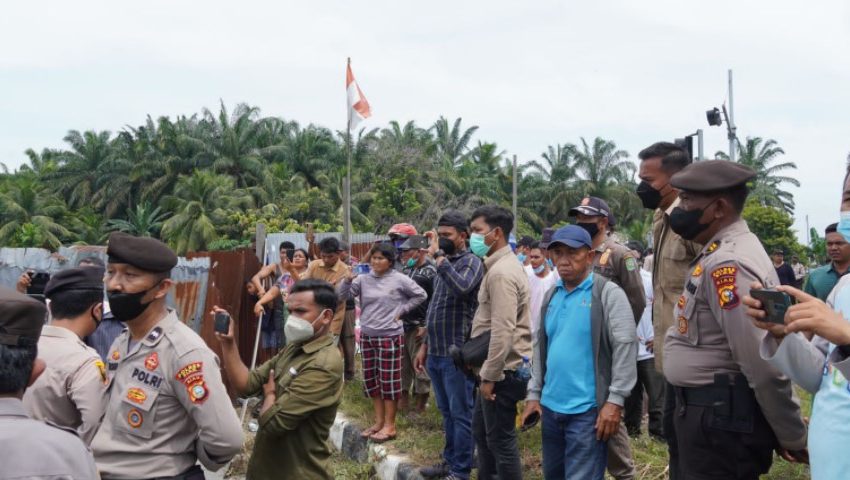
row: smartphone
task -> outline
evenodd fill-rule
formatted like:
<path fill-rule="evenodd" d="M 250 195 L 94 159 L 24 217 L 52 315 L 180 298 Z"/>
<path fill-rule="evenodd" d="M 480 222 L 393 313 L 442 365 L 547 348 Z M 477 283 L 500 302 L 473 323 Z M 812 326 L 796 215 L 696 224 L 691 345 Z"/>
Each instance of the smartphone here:
<path fill-rule="evenodd" d="M 786 311 L 792 304 L 792 300 L 790 296 L 785 293 L 777 291 L 774 289 L 750 289 L 750 296 L 758 300 L 762 303 L 763 310 L 767 313 L 767 317 L 763 320 L 765 321 L 777 324 L 785 324 L 784 319 Z"/>
<path fill-rule="evenodd" d="M 45 272 L 36 272 L 28 271 L 27 273 L 30 277 L 31 281 L 30 285 L 27 289 L 27 295 L 43 295 L 45 288 L 47 284 L 50 279 L 50 274 Z"/>
<path fill-rule="evenodd" d="M 540 414 L 535 411 L 535 412 L 530 413 L 523 423 L 520 429 L 523 433 L 524 432 L 533 428 L 536 426 L 540 419 Z"/>
<path fill-rule="evenodd" d="M 294 259 L 294 257 L 295 249 L 286 249 L 285 252 L 287 258 L 291 263 Z"/>
<path fill-rule="evenodd" d="M 230 322 L 230 317 L 228 313 L 219 311 L 215 313 L 214 319 L 215 321 L 214 330 L 219 333 L 226 334 L 229 332 Z"/>
<path fill-rule="evenodd" d="M 354 269 L 356 274 L 360 275 L 364 275 L 370 273 L 371 269 L 370 264 L 365 263 L 362 263 L 355 265 Z"/>

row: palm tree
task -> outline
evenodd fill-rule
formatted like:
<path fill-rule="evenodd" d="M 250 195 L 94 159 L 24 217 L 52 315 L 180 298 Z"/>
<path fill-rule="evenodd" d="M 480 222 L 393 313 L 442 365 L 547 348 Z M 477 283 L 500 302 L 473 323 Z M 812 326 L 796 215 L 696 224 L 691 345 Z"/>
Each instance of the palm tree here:
<path fill-rule="evenodd" d="M 208 244 L 218 237 L 217 225 L 221 225 L 225 222 L 227 208 L 249 208 L 253 206 L 250 196 L 243 190 L 236 189 L 233 177 L 215 174 L 209 171 L 197 170 L 190 176 L 182 176 L 178 181 L 173 195 L 166 196 L 163 200 L 163 206 L 175 214 L 163 224 L 161 234 L 180 255 L 190 251 L 204 251 Z"/>
<path fill-rule="evenodd" d="M 37 247 L 55 250 L 61 246 L 62 240 L 72 237 L 72 232 L 62 225 L 67 209 L 62 201 L 50 193 L 33 174 L 15 176 L 12 181 L 6 183 L 0 193 L 0 244 L 16 247 Z"/>
<path fill-rule="evenodd" d="M 21 171 L 30 171 L 39 176 L 55 172 L 57 170 L 62 152 L 61 151 L 45 148 L 40 154 L 31 149 L 25 151 L 30 163 L 29 165 L 24 164 L 20 167 Z"/>
<path fill-rule="evenodd" d="M 747 137 L 743 145 L 738 142 L 738 163 L 745 165 L 754 170 L 757 176 L 752 181 L 749 198 L 753 198 L 763 205 L 782 209 L 787 213 L 793 215 L 795 205 L 792 194 L 782 188 L 782 184 L 787 183 L 799 187 L 801 183 L 795 178 L 783 175 L 780 172 L 798 168 L 794 162 L 785 162 L 774 164 L 785 152 L 774 139 L 764 140 L 760 137 Z M 729 160 L 728 154 L 722 152 L 716 152 L 716 159 Z"/>
<path fill-rule="evenodd" d="M 464 130 L 461 126 L 462 119 L 458 117 L 450 127 L 447 119 L 441 116 L 430 129 L 434 132 L 437 154 L 444 163 L 453 167 L 463 160 L 469 149 L 468 145 L 472 137 L 479 127 L 475 125 Z"/>
<path fill-rule="evenodd" d="M 321 187 L 320 175 L 331 169 L 340 168 L 343 164 L 343 157 L 331 131 L 325 128 L 311 125 L 303 129 L 297 125 L 292 128 L 290 137 L 283 146 L 282 160 L 288 164 L 294 175 L 300 178 L 312 187 Z"/>
<path fill-rule="evenodd" d="M 45 178 L 67 201 L 69 207 L 74 208 L 82 207 L 90 204 L 97 189 L 111 152 L 110 132 L 106 131 L 99 132 L 87 131 L 81 134 L 78 130 L 71 130 L 63 139 L 71 146 L 71 151 L 61 153 L 59 157 L 60 167 L 51 173 L 46 174 Z"/>
<path fill-rule="evenodd" d="M 204 119 L 202 123 L 202 130 L 205 135 L 206 153 L 214 171 L 228 175 L 236 179 L 237 186 L 244 187 L 256 184 L 261 175 L 265 162 L 262 154 L 257 146 L 259 109 L 245 104 L 238 105 L 230 116 L 222 100 L 218 116 L 214 115 L 209 109 L 203 109 Z"/>
<path fill-rule="evenodd" d="M 168 215 L 159 207 L 154 207 L 150 202 L 143 202 L 136 205 L 135 209 L 128 211 L 126 219 L 110 219 L 107 223 L 110 229 L 125 232 L 135 236 L 150 237 L 158 237 L 160 231 Z"/>

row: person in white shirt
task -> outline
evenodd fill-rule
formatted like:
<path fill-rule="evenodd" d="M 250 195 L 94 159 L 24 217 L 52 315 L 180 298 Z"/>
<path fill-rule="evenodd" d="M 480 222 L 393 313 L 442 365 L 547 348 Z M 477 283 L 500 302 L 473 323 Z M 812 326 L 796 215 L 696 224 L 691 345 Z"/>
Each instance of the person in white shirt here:
<path fill-rule="evenodd" d="M 549 266 L 546 260 L 546 256 L 539 242 L 533 242 L 528 251 L 529 266 L 524 267 L 528 275 L 530 290 L 530 303 L 531 329 L 533 335 L 535 333 L 540 321 L 540 316 L 543 299 L 547 291 L 555 285 L 559 277 Z"/>
<path fill-rule="evenodd" d="M 644 391 L 648 400 L 649 426 L 649 435 L 663 440 L 662 405 L 663 407 L 664 379 L 655 368 L 653 351 L 654 333 L 652 322 L 652 307 L 653 299 L 652 274 L 642 268 L 640 271 L 646 297 L 646 306 L 637 327 L 638 347 L 637 365 L 638 379 L 630 395 L 626 400 L 625 405 L 624 423 L 630 436 L 635 437 L 640 436 L 643 411 Z"/>

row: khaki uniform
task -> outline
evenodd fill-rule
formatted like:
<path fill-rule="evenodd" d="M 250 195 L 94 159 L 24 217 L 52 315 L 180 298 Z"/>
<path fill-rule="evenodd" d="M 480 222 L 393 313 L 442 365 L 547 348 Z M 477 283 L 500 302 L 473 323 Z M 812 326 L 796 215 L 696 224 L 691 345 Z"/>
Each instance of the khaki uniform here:
<path fill-rule="evenodd" d="M 95 350 L 87 345 L 73 332 L 65 328 L 49 325 L 45 325 L 38 343 L 38 355 L 46 364 L 46 370 L 26 392 L 23 398 L 24 406 L 32 417 L 39 420 L 47 420 L 61 426 L 77 430 L 80 436 L 87 445 L 91 443 L 106 407 L 105 388 L 106 373 L 104 364 Z"/>
<path fill-rule="evenodd" d="M 343 361 L 338 349 L 333 346 L 333 337 L 328 335 L 306 344 L 288 345 L 274 357 L 250 373 L 247 389 L 248 395 L 260 394 L 268 378 L 270 370 L 274 368 L 276 384 L 276 403 L 259 418 L 259 428 L 248 467 L 247 477 L 253 480 L 276 479 L 331 479 L 329 460 L 331 453 L 327 440 L 342 398 L 343 376 Z"/>
<path fill-rule="evenodd" d="M 336 289 L 342 279 L 348 276 L 350 271 L 350 267 L 340 260 L 332 267 L 328 268 L 322 260 L 318 260 L 310 263 L 307 272 L 301 278 L 303 279 L 310 278 L 322 280 L 329 282 Z M 341 334 L 345 313 L 345 308 L 346 300 L 342 299 L 338 305 L 331 326 L 331 332 L 337 336 Z"/>
<path fill-rule="evenodd" d="M 129 331 L 125 330 L 114 342 L 107 360 L 108 391 L 109 399 L 103 422 L 91 445 L 103 478 L 132 479 L 175 476 L 188 470 L 199 460 L 207 469 L 218 470 L 242 448 L 243 435 L 240 423 L 222 382 L 218 359 L 197 334 L 181 322 L 174 311 L 170 311 L 141 341 L 131 343 Z"/>
<path fill-rule="evenodd" d="M 702 248 L 700 244 L 684 239 L 670 229 L 669 215 L 679 203 L 678 197 L 671 206 L 665 211 L 659 209 L 655 211 L 653 222 L 653 232 L 655 259 L 653 263 L 652 274 L 652 282 L 654 293 L 653 309 L 652 314 L 655 340 L 654 345 L 655 365 L 658 372 L 663 372 L 664 338 L 666 333 L 674 323 L 673 309 L 682 291 L 691 261 L 697 256 Z"/>
<path fill-rule="evenodd" d="M 21 401 L 15 397 L 0 398 L 0 467 L 0 479 L 50 479 L 87 480 L 99 478 L 91 452 L 87 449 L 74 430 L 32 419 L 27 414 Z"/>
<path fill-rule="evenodd" d="M 594 272 L 611 280 L 623 289 L 627 296 L 637 325 L 642 315 L 646 302 L 638 261 L 628 248 L 617 242 L 610 235 L 596 250 L 596 256 L 594 260 Z"/>
<path fill-rule="evenodd" d="M 750 232 L 744 220 L 739 220 L 718 232 L 691 263 L 684 290 L 677 302 L 674 312 L 675 323 L 666 334 L 664 372 L 669 383 L 679 387 L 701 387 L 715 384 L 715 374 L 743 374 L 754 391 L 757 403 L 783 448 L 795 449 L 804 448 L 806 441 L 806 429 L 801 419 L 799 405 L 793 393 L 790 381 L 759 356 L 759 348 L 764 332 L 754 326 L 740 299 L 749 293 L 751 283 L 758 280 L 767 288 L 778 286 L 778 279 L 774 268 L 757 237 Z"/>

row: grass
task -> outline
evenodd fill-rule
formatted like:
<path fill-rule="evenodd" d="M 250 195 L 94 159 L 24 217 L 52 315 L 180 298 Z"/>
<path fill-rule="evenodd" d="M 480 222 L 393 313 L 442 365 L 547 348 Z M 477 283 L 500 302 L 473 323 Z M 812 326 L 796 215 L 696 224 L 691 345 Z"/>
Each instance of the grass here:
<path fill-rule="evenodd" d="M 398 454 L 406 455 L 416 465 L 427 465 L 439 463 L 444 442 L 441 418 L 432 397 L 427 410 L 423 415 L 411 418 L 400 414 L 397 421 L 398 436 L 395 440 L 386 444 L 389 449 Z M 666 479 L 667 455 L 666 445 L 651 438 L 645 434 L 640 437 L 632 440 L 632 449 L 636 466 L 637 480 L 659 480 Z M 371 401 L 364 396 L 362 382 L 355 380 L 345 384 L 343 402 L 340 409 L 349 419 L 362 428 L 368 427 L 374 421 Z M 524 478 L 531 480 L 542 479 L 541 432 L 539 426 L 529 431 L 519 434 L 520 454 L 524 468 Z M 810 478 L 807 467 L 788 463 L 776 457 L 772 469 L 762 480 L 801 480 Z M 345 476 L 353 466 L 346 466 L 350 461 L 341 460 L 334 463 L 334 473 L 338 479 L 369 479 L 372 474 L 367 470 L 360 469 L 360 476 Z M 803 408 L 804 415 L 810 415 L 811 397 L 798 390 Z"/>

